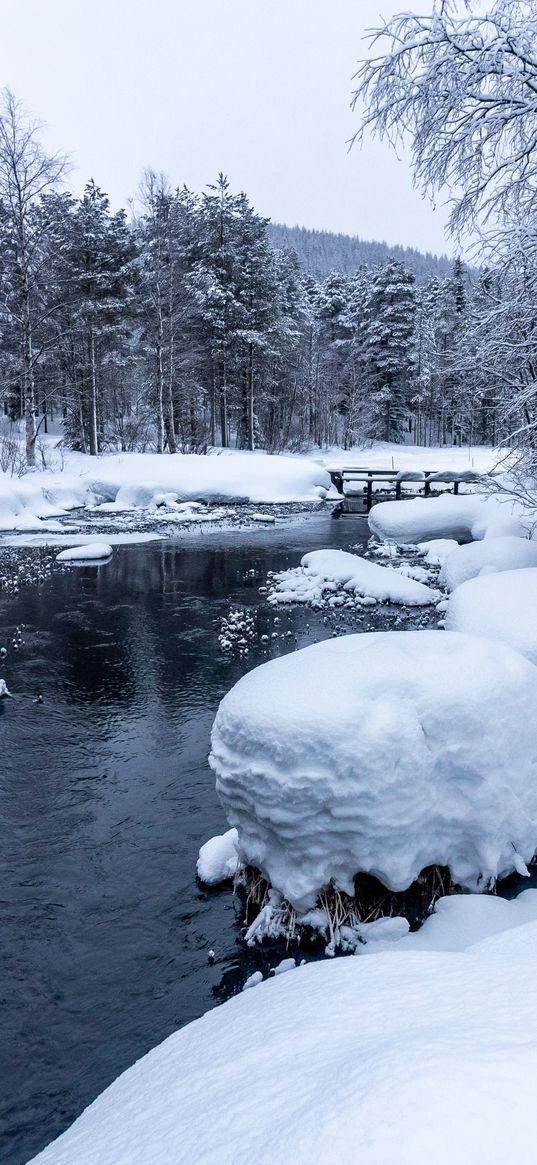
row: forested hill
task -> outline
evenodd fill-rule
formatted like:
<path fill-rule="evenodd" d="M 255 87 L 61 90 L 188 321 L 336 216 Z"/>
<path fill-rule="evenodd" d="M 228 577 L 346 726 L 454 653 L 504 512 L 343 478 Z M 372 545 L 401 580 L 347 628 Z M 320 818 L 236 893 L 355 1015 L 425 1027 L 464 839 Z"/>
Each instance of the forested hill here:
<path fill-rule="evenodd" d="M 402 261 L 407 269 L 412 271 L 418 283 L 425 281 L 429 275 L 446 276 L 451 271 L 452 261 L 445 255 L 437 256 L 428 252 L 424 254 L 415 249 L 389 245 L 383 242 L 367 242 L 358 237 L 298 227 L 291 227 L 271 222 L 268 229 L 270 242 L 275 248 L 288 247 L 295 251 L 303 268 L 316 278 L 325 278 L 332 270 L 350 274 L 362 265 L 377 266 L 392 256 Z"/>

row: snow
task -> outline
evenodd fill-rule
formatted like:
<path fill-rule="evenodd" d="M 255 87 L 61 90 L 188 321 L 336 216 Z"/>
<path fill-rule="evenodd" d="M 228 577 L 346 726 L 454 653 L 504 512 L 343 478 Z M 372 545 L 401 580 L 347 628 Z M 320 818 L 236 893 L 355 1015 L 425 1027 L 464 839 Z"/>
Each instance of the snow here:
<path fill-rule="evenodd" d="M 319 606 L 339 591 L 347 598 L 359 596 L 381 602 L 386 601 L 417 606 L 432 604 L 440 598 L 439 592 L 430 588 L 423 583 L 405 576 L 398 571 L 367 560 L 354 554 L 339 550 L 326 549 L 311 552 L 303 556 L 300 566 L 274 575 L 268 598 L 272 605 L 291 603 L 312 603 Z"/>
<path fill-rule="evenodd" d="M 56 534 L 46 533 L 38 533 L 26 535 L 20 534 L 9 534 L 2 539 L 1 546 L 74 546 L 81 547 L 86 544 L 90 545 L 95 542 L 96 534 L 75 534 L 61 533 Z M 160 540 L 161 535 L 155 532 L 142 532 L 132 530 L 114 534 L 107 533 L 106 537 L 107 543 L 111 547 L 122 545 L 131 545 Z M 67 527 L 63 526 L 61 531 L 65 531 Z"/>
<path fill-rule="evenodd" d="M 486 495 L 475 493 L 460 496 L 446 495 L 430 498 L 419 498 L 380 503 L 374 506 L 369 515 L 369 525 L 372 533 L 381 540 L 395 542 L 399 544 L 414 544 L 436 539 L 453 539 L 457 541 L 467 541 L 502 535 L 526 536 L 532 519 L 512 497 L 499 493 Z"/>
<path fill-rule="evenodd" d="M 81 562 L 85 563 L 93 560 L 100 561 L 108 559 L 113 553 L 112 545 L 102 542 L 86 542 L 60 552 L 56 557 L 56 561 L 61 562 Z"/>
<path fill-rule="evenodd" d="M 2 678 L 0 678 L 0 698 L 10 697 L 11 694 L 7 687 L 5 680 Z"/>
<path fill-rule="evenodd" d="M 537 663 L 537 571 L 534 567 L 481 575 L 469 580 L 456 588 L 450 596 L 445 621 L 448 629 L 496 639 L 519 651 L 534 663 Z"/>
<path fill-rule="evenodd" d="M 498 464 L 505 464 L 506 451 L 489 446 L 429 446 L 403 445 L 392 442 L 370 441 L 366 445 L 356 446 L 347 451 L 336 446 L 319 453 L 310 454 L 329 469 L 336 470 L 351 467 L 360 467 L 382 469 L 392 469 L 398 472 L 448 471 L 453 470 L 459 473 L 467 471 L 487 473 L 494 469 Z"/>
<path fill-rule="evenodd" d="M 360 871 L 377 876 L 389 889 L 404 890 L 428 864 L 448 865 L 456 883 L 473 890 L 531 860 L 537 845 L 537 673 L 532 664 L 500 642 L 437 631 L 363 633 L 325 641 L 263 664 L 240 679 L 220 704 L 213 729 L 210 763 L 216 775 L 216 788 L 230 826 L 237 828 L 239 858 L 260 870 L 301 914 L 314 906 L 319 891 L 330 882 L 353 895 L 353 876 Z"/>
<path fill-rule="evenodd" d="M 324 468 L 310 458 L 226 450 L 217 455 L 180 454 L 166 455 L 134 453 L 112 454 L 94 458 L 81 454 L 67 454 L 63 471 L 30 472 L 19 479 L 0 473 L 0 531 L 29 531 L 43 528 L 42 523 L 62 516 L 76 508 L 87 507 L 111 513 L 167 509 L 178 520 L 190 520 L 200 515 L 199 502 L 250 502 L 267 503 L 320 501 L 331 489 L 330 477 Z"/>
<path fill-rule="evenodd" d="M 249 976 L 245 982 L 243 987 L 243 991 L 251 988 L 260 984 L 263 980 L 263 974 L 258 971 L 253 973 Z"/>
<path fill-rule="evenodd" d="M 451 591 L 466 581 L 483 574 L 537 566 L 537 542 L 511 536 L 502 536 L 459 546 L 447 557 L 441 570 L 439 582 Z"/>
<path fill-rule="evenodd" d="M 424 557 L 425 562 L 432 566 L 442 566 L 447 558 L 459 544 L 453 539 L 440 538 L 427 541 L 418 544 L 417 548 Z"/>
<path fill-rule="evenodd" d="M 288 972 L 288 971 L 296 969 L 296 960 L 291 957 L 283 960 L 278 964 L 274 967 L 273 972 L 274 976 L 276 976 Z"/>
<path fill-rule="evenodd" d="M 537 954 L 537 894 L 531 890 L 514 902 L 460 897 L 443 901 L 421 931 L 366 957 L 311 963 L 264 981 L 255 991 L 246 990 L 168 1038 L 116 1080 L 59 1139 L 34 1159 L 34 1165 L 183 1165 L 272 1165 L 275 1161 L 350 1165 L 358 1159 L 366 1165 L 451 1165 L 455 1162 L 492 1165 L 532 1158 L 537 1134 L 535 1083 L 537 1068 L 537 1016 L 534 967 Z"/>
<path fill-rule="evenodd" d="M 207 885 L 217 884 L 228 879 L 233 878 L 236 872 L 238 863 L 237 846 L 237 829 L 231 829 L 223 835 L 216 836 L 208 840 L 200 849 L 196 869 L 199 879 Z"/>

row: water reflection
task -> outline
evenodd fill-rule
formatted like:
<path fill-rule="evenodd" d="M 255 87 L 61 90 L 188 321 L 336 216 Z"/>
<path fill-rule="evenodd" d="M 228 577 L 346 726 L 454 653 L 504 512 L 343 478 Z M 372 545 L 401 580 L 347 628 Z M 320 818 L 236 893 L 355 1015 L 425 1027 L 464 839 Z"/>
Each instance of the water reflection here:
<path fill-rule="evenodd" d="M 17 698 L 0 708 L 0 867 L 2 1035 L 0 1046 L 0 1159 L 7 1165 L 20 1165 L 61 1130 L 123 1069 L 176 1028 L 215 1004 L 253 969 L 267 964 L 271 954 L 245 954 L 235 905 L 228 891 L 204 892 L 195 884 L 194 871 L 199 843 L 225 826 L 206 761 L 210 728 L 219 699 L 241 674 L 266 657 L 259 643 L 245 659 L 226 659 L 218 650 L 216 625 L 233 602 L 248 607 L 262 602 L 257 589 L 268 571 L 294 565 L 305 550 L 366 540 L 367 530 L 362 518 L 334 522 L 319 516 L 286 529 L 217 535 L 185 546 L 173 543 L 123 547 L 104 568 L 77 568 L 0 604 L 0 643 L 16 625 L 24 624 L 24 645 L 9 654 L 1 670 Z M 285 651 L 331 633 L 299 611 L 281 617 L 281 625 L 293 633 L 272 645 L 273 652 Z M 260 631 L 274 629 L 274 612 L 264 606 L 259 615 Z M 206 961 L 210 947 L 217 953 L 214 967 Z M 44 693 L 44 705 L 33 703 L 38 692 Z"/>

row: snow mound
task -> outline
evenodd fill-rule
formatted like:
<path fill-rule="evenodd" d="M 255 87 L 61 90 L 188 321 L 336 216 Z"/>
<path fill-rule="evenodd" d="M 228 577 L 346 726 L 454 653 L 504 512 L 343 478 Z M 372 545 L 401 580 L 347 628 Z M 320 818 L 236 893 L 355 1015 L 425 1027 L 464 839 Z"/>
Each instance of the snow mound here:
<path fill-rule="evenodd" d="M 511 536 L 501 536 L 459 546 L 449 555 L 444 564 L 440 576 L 440 583 L 451 591 L 466 581 L 479 575 L 537 566 L 537 542 Z"/>
<path fill-rule="evenodd" d="M 109 543 L 99 542 L 90 542 L 69 548 L 60 552 L 56 557 L 56 562 L 78 562 L 101 561 L 109 558 L 113 552 L 112 547 Z"/>
<path fill-rule="evenodd" d="M 172 1035 L 117 1079 L 62 1136 L 34 1159 L 34 1165 L 174 1165 L 195 1162 L 199 1165 L 272 1165 L 276 1162 L 382 1165 L 451 1165 L 455 1162 L 488 1165 L 532 1159 L 537 1135 L 535 1080 L 537 1073 L 537 1016 L 534 966 L 537 955 L 537 923 L 530 921 L 459 951 L 403 949 L 412 936 L 373 957 L 312 963 L 265 980 Z"/>
<path fill-rule="evenodd" d="M 418 544 L 417 549 L 424 558 L 425 562 L 432 566 L 442 566 L 447 558 L 458 545 L 457 541 L 453 539 L 440 538 L 427 541 Z"/>
<path fill-rule="evenodd" d="M 268 599 L 273 605 L 291 603 L 311 603 L 319 605 L 342 590 L 347 597 L 356 596 L 375 600 L 419 606 L 432 604 L 440 598 L 439 592 L 394 570 L 345 551 L 327 549 L 311 552 L 303 556 L 300 567 L 279 573 L 274 576 Z"/>
<path fill-rule="evenodd" d="M 461 496 L 445 495 L 433 498 L 385 502 L 375 505 L 369 515 L 369 525 L 372 533 L 381 540 L 403 543 L 417 543 L 437 539 L 453 539 L 461 542 L 503 535 L 526 536 L 530 517 L 513 498 L 500 494 L 485 495 L 469 494 Z"/>
<path fill-rule="evenodd" d="M 482 889 L 489 881 L 512 871 L 531 859 L 537 846 L 537 669 L 502 643 L 437 631 L 364 633 L 326 641 L 264 664 L 242 677 L 221 702 L 212 732 L 211 765 L 216 774 L 217 791 L 230 825 L 237 829 L 239 857 L 262 872 L 301 914 L 314 905 L 319 891 L 332 880 L 339 889 L 353 895 L 355 873 L 371 873 L 391 890 L 405 890 L 425 867 L 435 864 L 449 866 L 455 882 L 467 888 Z"/>
<path fill-rule="evenodd" d="M 224 834 L 211 837 L 200 849 L 196 869 L 199 879 L 206 884 L 213 885 L 234 877 L 238 866 L 237 841 L 237 829 L 231 829 Z"/>
<path fill-rule="evenodd" d="M 446 616 L 446 627 L 452 631 L 468 632 L 476 636 L 484 636 L 503 641 L 519 651 L 534 663 L 537 663 L 537 568 L 527 568 L 482 575 L 469 580 L 456 588 L 450 596 Z"/>

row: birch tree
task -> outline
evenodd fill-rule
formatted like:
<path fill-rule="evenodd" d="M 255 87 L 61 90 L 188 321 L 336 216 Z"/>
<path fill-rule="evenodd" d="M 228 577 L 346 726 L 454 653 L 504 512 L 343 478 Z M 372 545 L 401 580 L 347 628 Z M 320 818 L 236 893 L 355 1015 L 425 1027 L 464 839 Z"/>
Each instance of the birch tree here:
<path fill-rule="evenodd" d="M 447 191 L 451 198 L 450 228 L 453 232 L 483 226 L 493 229 L 517 215 L 534 216 L 537 208 L 537 5 L 535 0 L 496 0 L 486 13 L 480 0 L 466 0 L 463 15 L 456 0 L 434 0 L 430 16 L 420 16 L 409 12 L 398 14 L 371 34 L 372 54 L 358 69 L 354 104 L 362 113 L 357 139 L 369 130 L 396 145 L 410 141 L 416 183 L 427 195 Z"/>
<path fill-rule="evenodd" d="M 31 119 L 10 90 L 4 89 L 0 111 L 0 199 L 10 235 L 15 259 L 12 277 L 12 296 L 9 310 L 20 341 L 20 372 L 21 394 L 24 407 L 26 460 L 29 467 L 35 465 L 36 419 L 35 380 L 35 354 L 33 348 L 32 320 L 35 262 L 39 241 L 40 219 L 32 214 L 36 202 L 61 180 L 66 168 L 65 158 L 61 154 L 48 155 L 40 143 L 41 124 Z"/>

